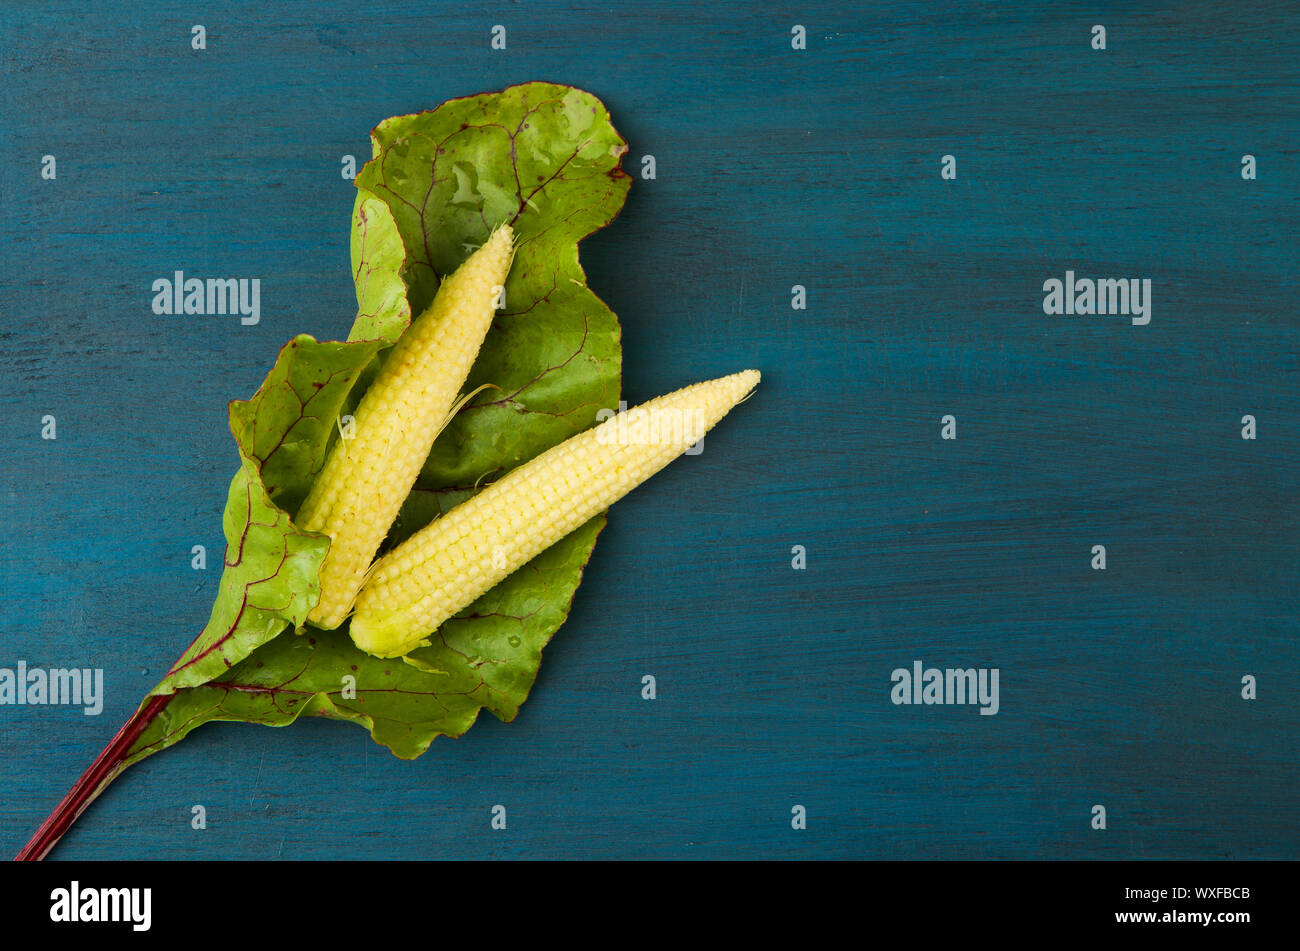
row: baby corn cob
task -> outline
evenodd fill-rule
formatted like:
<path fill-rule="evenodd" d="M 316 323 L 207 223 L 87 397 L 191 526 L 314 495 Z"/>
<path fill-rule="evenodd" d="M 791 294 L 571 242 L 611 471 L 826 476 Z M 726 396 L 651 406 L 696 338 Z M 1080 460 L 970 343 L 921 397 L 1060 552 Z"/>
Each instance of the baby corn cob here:
<path fill-rule="evenodd" d="M 633 408 L 561 443 L 514 470 L 431 523 L 379 561 L 358 595 L 349 633 L 358 647 L 378 657 L 399 657 L 418 646 L 443 623 L 518 568 L 605 509 L 692 446 L 759 383 L 759 371 L 749 370 L 687 387 Z"/>
<path fill-rule="evenodd" d="M 513 256 L 513 231 L 504 224 L 455 272 L 443 280 L 430 307 L 401 336 L 357 408 L 352 438 L 338 439 L 295 520 L 303 529 L 326 533 L 332 541 L 319 573 L 322 596 L 308 618 L 316 626 L 335 629 L 345 619 L 377 550 L 414 483 L 476 357 L 493 317 L 497 286 L 504 284 Z"/>

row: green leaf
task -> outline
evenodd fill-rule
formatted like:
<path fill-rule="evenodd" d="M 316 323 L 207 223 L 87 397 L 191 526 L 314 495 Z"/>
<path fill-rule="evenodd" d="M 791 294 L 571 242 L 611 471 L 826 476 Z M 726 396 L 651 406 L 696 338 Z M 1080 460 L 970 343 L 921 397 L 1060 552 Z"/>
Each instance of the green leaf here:
<path fill-rule="evenodd" d="M 318 715 L 365 725 L 374 739 L 404 759 L 421 755 L 437 735 L 458 736 L 471 727 L 483 707 L 507 723 L 515 718 L 536 677 L 543 648 L 564 619 L 604 518 L 600 516 L 542 554 L 441 628 L 433 646 L 421 650 L 420 665 L 376 658 L 358 650 L 344 631 L 317 631 L 309 627 L 302 636 L 280 636 L 256 650 L 243 662 L 209 683 L 181 692 L 133 745 L 128 764 L 174 744 L 202 722 L 238 720 L 282 727 L 305 715 Z"/>
<path fill-rule="evenodd" d="M 327 443 L 336 435 L 339 416 L 354 385 L 382 345 L 377 341 L 364 340 L 346 343 L 331 341 L 319 342 L 307 335 L 299 335 L 286 344 L 264 383 L 251 400 L 230 404 L 230 428 L 246 464 L 251 464 L 272 500 L 284 511 L 295 512 L 308 493 L 312 481 L 324 463 Z"/>
<path fill-rule="evenodd" d="M 271 502 L 250 466 L 244 465 L 232 481 L 224 522 L 227 547 L 225 568 L 209 623 L 150 695 L 207 682 L 222 673 L 292 623 L 302 623 L 319 594 L 315 579 L 329 540 L 298 531 Z"/>
<path fill-rule="evenodd" d="M 285 345 L 265 382 L 250 400 L 232 402 L 228 416 L 242 462 L 230 488 L 223 520 L 227 549 L 218 593 L 208 624 L 150 696 L 204 683 L 220 675 L 289 626 L 302 624 L 319 597 L 318 570 L 330 543 L 325 536 L 304 532 L 293 525 L 287 512 L 295 510 L 324 461 L 325 448 L 341 404 L 360 373 L 378 349 L 378 342 L 320 343 L 303 334 Z"/>
<path fill-rule="evenodd" d="M 494 323 L 466 386 L 494 385 L 457 416 L 435 444 L 419 484 L 424 487 L 465 486 L 519 464 L 592 424 L 601 408 L 618 406 L 621 369 L 620 333 L 616 317 L 588 287 L 578 259 L 577 241 L 611 221 L 621 208 L 631 180 L 618 165 L 628 146 L 611 125 L 606 107 L 590 94 L 561 84 L 527 83 L 495 93 L 452 100 L 432 111 L 386 119 L 371 133 L 374 156 L 357 175 L 357 184 L 387 203 L 407 249 L 406 276 L 415 313 L 431 302 L 440 276 L 452 272 L 502 221 L 514 224 L 518 250 L 506 287 L 506 306 Z"/>
<path fill-rule="evenodd" d="M 533 560 L 443 626 L 430 643 L 405 660 L 380 660 L 354 648 L 344 629 L 324 632 L 303 624 L 319 593 L 316 577 L 329 540 L 297 529 L 290 521 L 338 434 L 337 418 L 354 406 L 387 348 L 432 298 L 439 276 L 451 272 L 502 221 L 513 221 L 519 241 L 504 311 L 496 320 L 465 388 L 488 382 L 498 387 L 460 413 L 438 441 L 421 478 L 427 489 L 413 492 L 387 542 L 393 545 L 473 493 L 481 477 L 507 470 L 590 424 L 601 407 L 617 405 L 621 356 L 617 319 L 586 286 L 576 243 L 618 213 L 630 182 L 617 165 L 626 148 L 598 99 L 569 87 L 535 83 L 450 102 L 430 112 L 385 120 L 372 134 L 375 156 L 358 175 L 351 244 L 358 313 L 348 342 L 318 342 L 302 334 L 288 343 L 253 399 L 231 404 L 231 427 L 242 459 L 226 511 L 227 564 L 210 623 L 153 694 L 178 693 L 130 747 L 127 765 L 170 745 L 209 719 L 284 725 L 306 714 L 358 722 L 400 757 L 419 756 L 438 735 L 460 736 L 485 707 L 503 720 L 513 720 L 537 675 L 542 650 L 563 622 L 605 517 L 598 517 Z"/>

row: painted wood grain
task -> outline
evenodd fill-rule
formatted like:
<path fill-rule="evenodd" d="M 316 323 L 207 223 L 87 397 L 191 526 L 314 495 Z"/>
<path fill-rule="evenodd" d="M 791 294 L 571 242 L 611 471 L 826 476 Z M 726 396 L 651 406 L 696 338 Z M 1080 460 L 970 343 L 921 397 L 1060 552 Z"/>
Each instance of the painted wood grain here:
<path fill-rule="evenodd" d="M 513 725 L 491 720 L 407 764 L 347 724 L 211 725 L 120 778 L 65 840 L 55 857 L 1040 858 L 1291 858 L 1297 854 L 1297 376 L 1297 17 L 1291 4 L 996 4 L 711 4 L 457 6 L 440 3 L 205 5 L 147 2 L 123 12 L 64 3 L 5 7 L 0 106 L 0 192 L 4 199 L 0 326 L 0 664 L 104 667 L 108 694 L 98 718 L 71 708 L 0 707 L 0 849 L 15 851 L 206 619 L 217 575 L 190 570 L 190 545 L 221 549 L 220 512 L 235 458 L 224 405 L 253 391 L 291 334 L 342 335 L 353 314 L 346 239 L 353 187 L 339 174 L 342 155 L 368 156 L 367 131 L 382 118 L 533 78 L 573 83 L 603 98 L 631 147 L 626 169 L 653 153 L 658 177 L 636 182 L 621 218 L 581 247 L 590 285 L 621 316 L 628 401 L 752 365 L 765 373 L 759 395 L 687 457 L 615 507 L 567 623 L 546 653 L 537 687 Z M 262 322 L 153 316 L 150 283 L 174 270 L 262 278 Z M 1000 669 L 1001 710 L 892 705 L 890 671 L 913 663 Z M 1153 280 L 1152 321 L 1044 315 L 1042 283 L 1065 273 Z M 508 830 L 488 827 L 495 803 L 508 805 Z M 1107 50 L 1089 47 L 1092 24 L 1107 25 Z M 207 50 L 189 48 L 193 23 L 206 24 Z M 488 48 L 495 23 L 508 27 L 507 50 Z M 1089 568 L 1092 545 L 1107 546 L 1107 570 Z M 1245 674 L 1259 678 L 1258 700 L 1239 698 Z M 1092 805 L 1107 806 L 1108 829 L 1090 829 Z M 1258 439 L 1240 438 L 1242 415 L 1258 417 Z M 658 678 L 658 700 L 639 697 L 645 673 Z M 208 829 L 189 828 L 192 805 L 206 806 Z M 56 416 L 58 440 L 39 438 L 43 415 Z M 57 156 L 57 180 L 39 178 L 44 154 Z M 791 570 L 791 546 L 807 547 L 807 570 Z M 793 24 L 807 26 L 807 50 L 790 48 Z M 1241 179 L 1244 153 L 1258 157 L 1258 179 Z M 792 285 L 807 287 L 807 310 L 791 310 Z M 944 414 L 957 417 L 958 439 L 939 438 Z M 940 179 L 942 155 L 956 157 L 957 180 Z M 790 828 L 793 805 L 807 807 L 807 830 Z"/>

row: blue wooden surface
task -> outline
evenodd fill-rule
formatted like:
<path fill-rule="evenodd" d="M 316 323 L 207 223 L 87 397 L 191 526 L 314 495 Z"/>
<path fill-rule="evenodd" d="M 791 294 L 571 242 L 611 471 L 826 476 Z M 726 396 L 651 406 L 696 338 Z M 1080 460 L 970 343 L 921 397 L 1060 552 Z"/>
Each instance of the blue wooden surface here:
<path fill-rule="evenodd" d="M 70 707 L 0 707 L 0 850 L 14 853 L 207 618 L 218 574 L 190 570 L 190 546 L 221 550 L 220 513 L 235 458 L 224 405 L 253 391 L 288 336 L 345 334 L 353 310 L 346 243 L 354 189 L 339 174 L 341 155 L 368 156 L 367 131 L 382 118 L 533 78 L 572 83 L 601 96 L 631 147 L 626 169 L 653 153 L 658 178 L 635 182 L 623 216 L 581 247 L 590 285 L 621 316 L 628 400 L 747 366 L 764 370 L 760 393 L 686 458 L 614 508 L 568 622 L 546 654 L 536 689 L 513 725 L 484 717 L 468 735 L 401 763 L 352 725 L 314 720 L 283 729 L 215 723 L 123 775 L 62 842 L 58 858 L 640 857 L 1135 858 L 1297 856 L 1297 370 L 1297 35 L 1294 4 L 886 4 L 712 5 L 194 4 L 145 2 L 126 12 L 79 4 L 6 5 L 0 16 L 0 235 L 6 255 L 0 281 L 0 665 L 104 667 L 107 697 L 99 718 Z M 152 315 L 150 282 L 174 271 L 262 278 L 262 323 Z M 1083 276 L 1152 278 L 1152 321 L 1043 315 L 1041 282 L 1070 268 Z M 890 672 L 913 662 L 1001 670 L 1001 711 L 891 705 Z M 958 440 L 940 440 L 940 416 L 958 417 Z M 957 157 L 958 180 L 940 180 L 940 155 Z M 1258 156 L 1258 180 L 1241 179 L 1241 154 Z M 1107 545 L 1108 569 L 1089 569 L 1092 545 Z M 506 804 L 509 828 L 492 831 L 489 809 Z M 792 24 L 807 25 L 807 50 L 790 49 Z M 1258 417 L 1258 440 L 1240 439 L 1242 415 Z M 791 285 L 808 287 L 808 309 L 791 310 Z M 190 49 L 192 24 L 207 26 L 207 50 Z M 1092 24 L 1107 26 L 1107 50 L 1090 49 Z M 658 678 L 659 700 L 640 699 L 645 673 Z M 1092 805 L 1107 806 L 1108 829 L 1090 829 Z M 42 415 L 57 417 L 57 441 L 40 439 Z M 508 27 L 506 51 L 488 48 L 496 23 Z M 1259 678 L 1259 699 L 1240 699 L 1245 674 Z M 807 546 L 807 570 L 791 570 L 791 546 Z M 57 180 L 40 179 L 43 154 L 57 156 Z M 206 806 L 208 829 L 190 829 L 192 805 Z M 792 805 L 807 807 L 807 830 L 791 829 Z"/>

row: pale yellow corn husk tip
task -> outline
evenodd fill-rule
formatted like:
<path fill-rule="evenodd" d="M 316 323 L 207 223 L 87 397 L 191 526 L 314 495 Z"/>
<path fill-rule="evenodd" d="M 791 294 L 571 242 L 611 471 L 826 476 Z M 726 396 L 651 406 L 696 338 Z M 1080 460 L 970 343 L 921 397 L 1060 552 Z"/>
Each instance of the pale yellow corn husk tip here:
<path fill-rule="evenodd" d="M 379 657 L 398 657 L 419 646 L 446 621 L 521 566 L 604 510 L 692 446 L 755 387 L 761 378 L 758 370 L 749 370 L 687 387 L 635 407 L 565 441 L 520 466 L 425 527 L 378 562 L 357 598 L 350 634 L 357 647 Z"/>
<path fill-rule="evenodd" d="M 355 411 L 350 438 L 338 438 L 295 520 L 303 529 L 326 533 L 332 541 L 319 573 L 321 597 L 307 619 L 317 627 L 336 628 L 345 620 L 377 551 L 408 494 L 474 362 L 492 320 L 499 289 L 506 280 L 513 258 L 514 236 L 510 225 L 502 225 L 462 266 L 442 282 L 431 305 L 400 337 Z"/>

